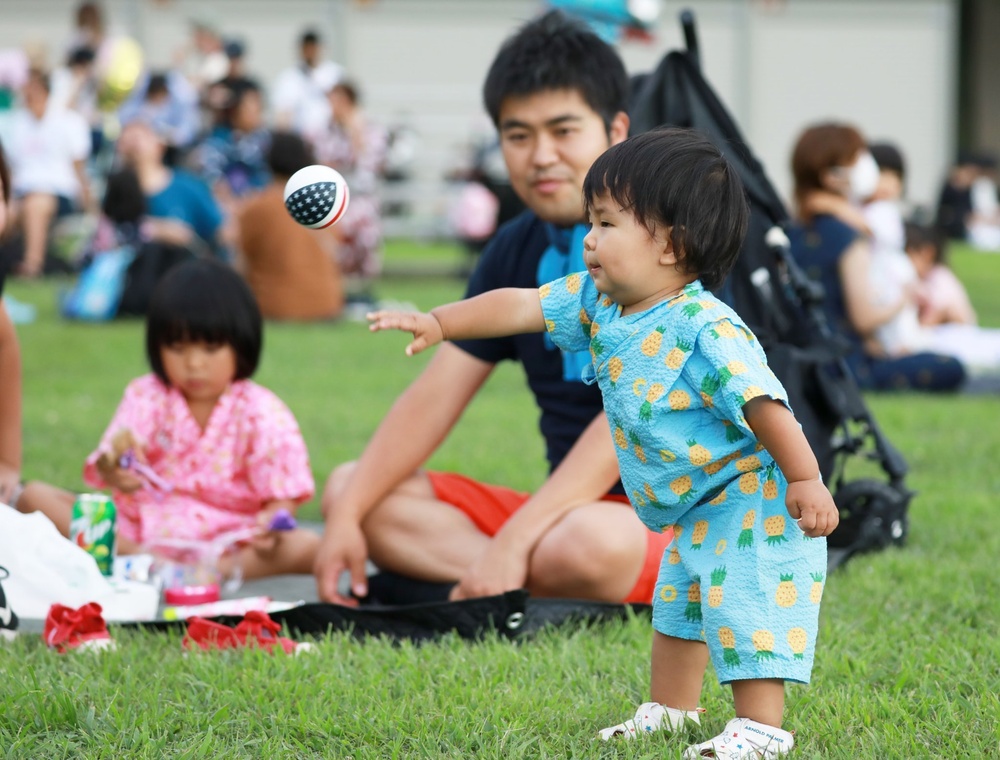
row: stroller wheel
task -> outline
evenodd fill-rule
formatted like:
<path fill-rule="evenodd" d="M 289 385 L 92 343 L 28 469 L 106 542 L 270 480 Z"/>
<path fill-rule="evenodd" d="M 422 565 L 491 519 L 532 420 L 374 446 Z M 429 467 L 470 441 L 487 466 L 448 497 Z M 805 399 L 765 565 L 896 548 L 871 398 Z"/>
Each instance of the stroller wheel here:
<path fill-rule="evenodd" d="M 908 519 L 907 510 L 911 493 L 887 483 L 870 479 L 862 479 L 843 484 L 833 497 L 840 512 L 841 525 L 827 538 L 830 547 L 850 549 L 852 553 L 883 548 L 889 545 L 903 545 L 908 532 Z"/>

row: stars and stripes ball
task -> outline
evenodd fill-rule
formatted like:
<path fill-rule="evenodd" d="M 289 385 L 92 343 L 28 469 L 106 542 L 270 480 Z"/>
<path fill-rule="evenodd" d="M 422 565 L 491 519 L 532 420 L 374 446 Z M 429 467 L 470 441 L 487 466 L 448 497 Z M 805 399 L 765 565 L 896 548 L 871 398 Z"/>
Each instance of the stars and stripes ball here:
<path fill-rule="evenodd" d="M 324 229 L 338 222 L 346 211 L 349 203 L 349 190 L 346 182 L 341 174 L 332 168 L 324 165 L 310 165 L 296 171 L 288 180 L 284 189 L 284 201 L 286 208 L 295 221 L 304 226 L 314 229 Z"/>

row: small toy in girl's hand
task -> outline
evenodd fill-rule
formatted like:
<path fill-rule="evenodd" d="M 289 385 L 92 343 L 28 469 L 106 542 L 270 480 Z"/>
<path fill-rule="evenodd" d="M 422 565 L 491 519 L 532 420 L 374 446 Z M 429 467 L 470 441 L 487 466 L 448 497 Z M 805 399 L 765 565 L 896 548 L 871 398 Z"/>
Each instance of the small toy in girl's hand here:
<path fill-rule="evenodd" d="M 173 490 L 173 485 L 156 474 L 154 470 L 143 462 L 139 461 L 135 454 L 133 449 L 130 448 L 118 458 L 118 464 L 120 468 L 133 471 L 145 481 L 148 486 L 154 489 L 165 492 L 169 492 Z"/>
<path fill-rule="evenodd" d="M 273 531 L 287 531 L 292 530 L 297 527 L 297 522 L 288 509 L 278 509 L 275 513 L 268 526 L 268 530 Z"/>

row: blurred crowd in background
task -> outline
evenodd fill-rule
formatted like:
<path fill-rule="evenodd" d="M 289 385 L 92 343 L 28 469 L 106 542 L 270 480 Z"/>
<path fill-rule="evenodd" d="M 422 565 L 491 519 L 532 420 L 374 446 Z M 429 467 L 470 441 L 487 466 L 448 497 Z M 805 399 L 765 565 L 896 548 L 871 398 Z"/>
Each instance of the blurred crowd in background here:
<path fill-rule="evenodd" d="M 11 164 L 14 198 L 12 224 L 0 248 L 0 258 L 14 277 L 32 278 L 53 272 L 81 272 L 106 253 L 101 272 L 82 284 L 100 293 L 129 267 L 130 288 L 120 313 L 143 309 L 144 287 L 176 261 L 191 256 L 214 256 L 234 264 L 251 282 L 266 317 L 282 319 L 325 319 L 339 316 L 347 303 L 370 304 L 375 283 L 382 270 L 383 216 L 406 214 L 406 201 L 386 200 L 385 187 L 406 183 L 418 136 L 404 127 L 379 124 L 365 113 L 363 83 L 325 54 L 323 37 L 315 29 L 303 28 L 297 41 L 297 59 L 265 89 L 246 64 L 248 50 L 209 14 L 190 19 L 189 38 L 168 68 L 148 69 L 140 45 L 116 29 L 99 2 L 80 2 L 74 10 L 72 42 L 62 51 L 43 51 L 32 46 L 0 51 L 0 138 Z M 1000 250 L 1000 205 L 997 198 L 997 159 L 992 154 L 963 152 L 943 181 L 937 209 L 907 209 L 910 219 L 937 225 L 946 235 L 985 250 Z M 480 251 L 498 225 L 524 208 L 511 189 L 494 134 L 483 134 L 447 178 L 460 186 L 443 227 L 472 252 Z M 323 233 L 301 229 L 284 213 L 281 190 L 289 175 L 312 162 L 331 165 L 346 177 L 351 189 L 351 205 L 342 223 Z M 88 304 L 86 291 L 64 307 L 68 317 Z"/>

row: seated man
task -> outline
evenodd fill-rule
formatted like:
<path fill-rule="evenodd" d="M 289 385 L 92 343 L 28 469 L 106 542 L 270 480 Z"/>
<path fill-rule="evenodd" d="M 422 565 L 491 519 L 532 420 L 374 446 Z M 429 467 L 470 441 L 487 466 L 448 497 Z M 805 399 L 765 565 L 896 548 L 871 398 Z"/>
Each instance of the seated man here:
<path fill-rule="evenodd" d="M 428 366 L 396 402 L 357 461 L 338 466 L 328 480 L 323 497 L 326 530 L 315 568 L 320 597 L 340 604 L 354 602 L 337 590 L 341 574 L 349 571 L 353 596 L 364 597 L 368 592 L 365 565 L 367 558 L 389 573 L 439 584 L 438 590 L 454 599 L 495 594 L 523 587 L 535 595 L 649 603 L 667 537 L 647 532 L 621 493 L 612 439 L 597 386 L 583 383 L 580 374 L 590 362 L 589 354 L 563 354 L 539 333 L 514 337 L 441 344 Z M 504 44 L 491 66 L 484 87 L 485 105 L 497 127 L 513 187 L 529 209 L 503 227 L 485 250 L 468 286 L 467 296 L 500 287 L 530 287 L 583 268 L 583 179 L 592 162 L 611 145 L 626 139 L 628 78 L 615 51 L 591 32 L 554 11 L 529 24 Z M 533 496 L 483 484 L 457 474 L 428 472 L 420 468 L 445 438 L 499 360 L 521 361 L 541 412 L 540 425 L 552 474 Z M 377 593 L 382 602 L 401 603 L 406 598 L 387 598 Z"/>

